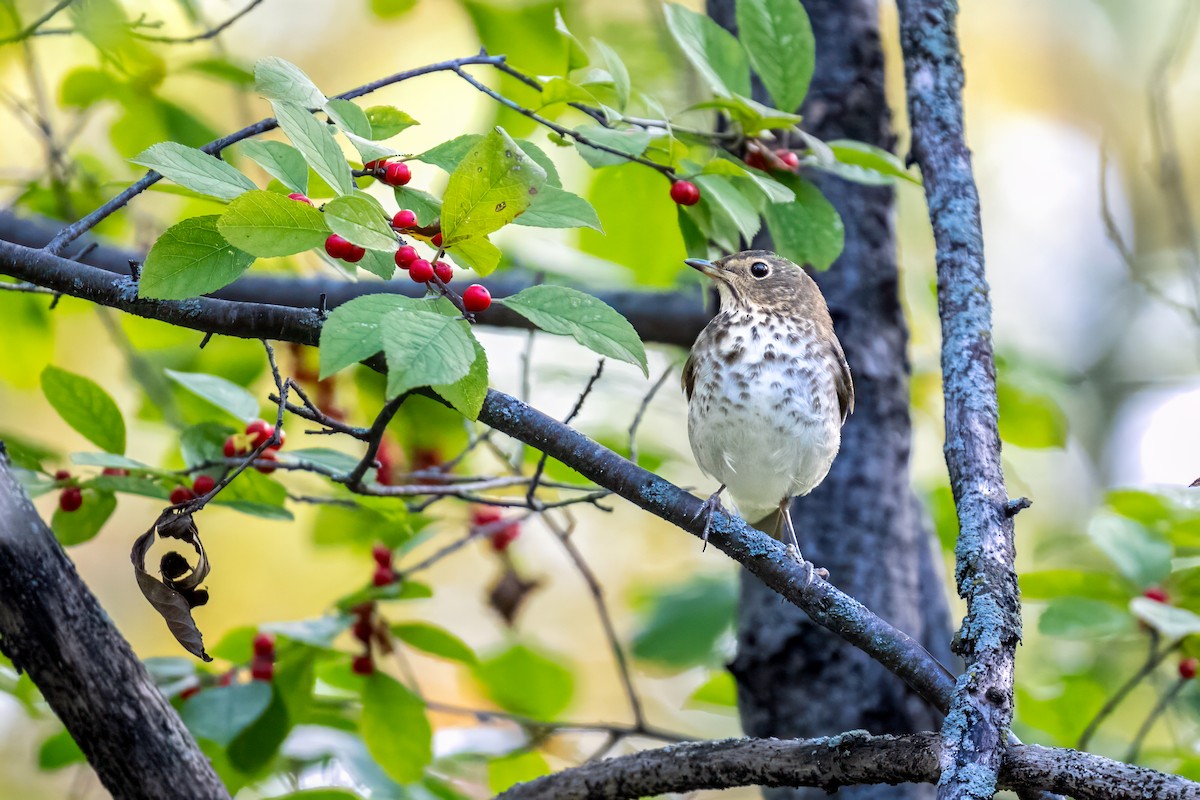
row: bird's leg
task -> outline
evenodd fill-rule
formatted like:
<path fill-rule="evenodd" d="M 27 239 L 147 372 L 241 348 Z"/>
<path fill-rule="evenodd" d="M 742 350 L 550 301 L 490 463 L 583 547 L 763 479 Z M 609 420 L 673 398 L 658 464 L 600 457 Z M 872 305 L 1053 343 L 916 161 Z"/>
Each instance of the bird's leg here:
<path fill-rule="evenodd" d="M 703 516 L 705 519 L 701 537 L 703 542 L 702 553 L 706 550 L 710 529 L 713 514 L 717 512 L 724 512 L 725 510 L 719 497 L 726 488 L 726 484 L 721 484 L 718 489 L 703 502 L 699 510 L 693 519 L 693 522 Z"/>
<path fill-rule="evenodd" d="M 780 502 L 779 511 L 782 526 L 786 531 L 790 540 L 786 547 L 789 555 L 802 565 L 805 572 L 805 585 L 811 584 L 814 574 L 824 578 L 828 577 L 828 571 L 823 568 L 815 569 L 812 563 L 804 559 L 800 552 L 797 535 L 790 514 L 790 504 L 791 498 L 786 497 Z"/>

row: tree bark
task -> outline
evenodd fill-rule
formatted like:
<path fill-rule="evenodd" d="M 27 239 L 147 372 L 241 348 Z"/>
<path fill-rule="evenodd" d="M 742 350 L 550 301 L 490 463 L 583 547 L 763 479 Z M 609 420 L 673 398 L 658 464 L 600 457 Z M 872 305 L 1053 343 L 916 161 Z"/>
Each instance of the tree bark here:
<path fill-rule="evenodd" d="M 792 512 L 805 556 L 830 571 L 832 580 L 893 624 L 944 653 L 949 636 L 949 618 L 931 538 L 909 489 L 910 424 L 906 325 L 898 296 L 898 275 L 892 226 L 893 194 L 891 188 L 862 186 L 825 176 L 811 176 L 841 214 L 845 227 L 846 250 L 830 270 L 814 276 L 825 294 L 855 382 L 856 408 L 844 428 L 841 451 L 828 477 L 810 496 L 796 500 Z M 808 737 L 842 730 L 865 729 L 876 734 L 901 734 L 937 728 L 938 714 L 873 660 L 817 627 L 798 609 L 781 604 L 777 595 L 744 571 L 738 625 L 738 655 L 730 668 L 737 679 L 743 727 L 749 736 Z M 890 149 L 894 143 L 884 89 L 884 68 L 875 0 L 805 0 L 816 38 L 817 60 L 812 86 L 802 109 L 806 130 L 823 139 L 852 138 Z M 842 797 L 925 798 L 934 795 L 930 786 L 908 785 L 843 788 Z M 734 28 L 732 0 L 709 0 L 709 13 L 726 28 Z M 815 798 L 825 793 L 819 789 L 765 789 L 768 798 Z"/>
<path fill-rule="evenodd" d="M 152 800 L 184 796 L 198 800 L 229 800 L 229 794 L 208 761 L 143 666 L 92 595 L 14 477 L 0 445 L 0 646 L 18 669 L 26 670 L 115 799 Z"/>

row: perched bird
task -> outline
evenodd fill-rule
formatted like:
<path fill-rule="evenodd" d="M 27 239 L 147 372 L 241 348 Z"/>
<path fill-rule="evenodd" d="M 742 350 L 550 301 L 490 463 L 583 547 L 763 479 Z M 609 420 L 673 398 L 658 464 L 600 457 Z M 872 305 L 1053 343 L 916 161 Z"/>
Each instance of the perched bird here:
<path fill-rule="evenodd" d="M 688 432 L 695 459 L 704 473 L 722 484 L 701 509 L 709 515 L 721 508 L 720 495 L 727 487 L 742 518 L 780 539 L 785 529 L 799 561 L 799 546 L 789 512 L 790 498 L 808 494 L 825 478 L 838 451 L 841 428 L 855 401 L 850 371 L 820 288 L 799 266 L 769 251 L 752 249 L 712 261 L 691 258 L 685 262 L 715 281 L 721 308 L 695 341 L 683 370 L 682 384 L 689 403 Z"/>

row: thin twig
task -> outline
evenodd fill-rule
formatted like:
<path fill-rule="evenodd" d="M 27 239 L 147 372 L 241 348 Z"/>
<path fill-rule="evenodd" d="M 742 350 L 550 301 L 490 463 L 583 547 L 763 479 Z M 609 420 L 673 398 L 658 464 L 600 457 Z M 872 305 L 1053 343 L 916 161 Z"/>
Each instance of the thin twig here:
<path fill-rule="evenodd" d="M 1114 692 L 1092 718 L 1080 736 L 1075 749 L 1086 750 L 1092 738 L 1102 723 L 1139 684 L 1146 678 L 1172 653 L 1180 648 L 1181 640 L 1156 649 L 1157 637 L 1152 637 L 1150 650 L 1146 659 L 1136 672 L 1120 686 Z"/>
<path fill-rule="evenodd" d="M 157 36 L 131 31 L 131 35 L 140 39 L 153 42 L 176 44 L 188 44 L 215 38 L 263 2 L 263 0 L 251 0 L 247 5 L 221 23 L 199 34 L 183 37 Z"/>
<path fill-rule="evenodd" d="M 1165 711 L 1182 690 L 1188 685 L 1189 679 L 1179 677 L 1174 683 L 1169 690 L 1161 695 L 1158 701 L 1153 707 L 1137 731 L 1124 760 L 1128 763 L 1133 764 L 1137 762 L 1143 742 L 1156 721 Z"/>
<path fill-rule="evenodd" d="M 33 21 L 28 26 L 17 33 L 7 37 L 0 38 L 0 45 L 8 44 L 20 41 L 28 38 L 36 34 L 39 28 L 60 12 L 73 4 L 76 0 L 61 0 L 41 16 Z"/>
<path fill-rule="evenodd" d="M 636 464 L 638 463 L 638 451 L 636 439 L 637 431 L 648 408 L 654 397 L 669 376 L 674 370 L 674 365 L 670 365 L 660 376 L 643 398 L 632 421 L 628 432 L 629 444 L 629 460 Z"/>
<path fill-rule="evenodd" d="M 585 386 L 573 407 L 564 420 L 562 424 L 569 424 L 580 411 L 586 399 L 603 372 L 605 360 L 601 358 L 595 371 Z M 532 477 L 526 496 L 526 500 L 529 504 L 533 505 L 538 487 L 548 459 L 547 454 L 542 453 Z"/>

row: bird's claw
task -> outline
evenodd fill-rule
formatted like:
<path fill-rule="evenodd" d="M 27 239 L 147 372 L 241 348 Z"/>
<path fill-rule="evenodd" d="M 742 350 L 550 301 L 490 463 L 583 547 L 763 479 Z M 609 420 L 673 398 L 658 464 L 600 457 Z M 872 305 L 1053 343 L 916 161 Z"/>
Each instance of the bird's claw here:
<path fill-rule="evenodd" d="M 707 498 L 703 503 L 693 519 L 694 522 L 704 516 L 704 525 L 701 534 L 701 538 L 703 543 L 702 552 L 706 550 L 709 537 L 712 519 L 713 515 L 719 512 L 726 513 L 720 499 L 720 495 L 726 488 L 723 484 L 719 489 Z"/>
<path fill-rule="evenodd" d="M 804 559 L 798 548 L 795 544 L 790 543 L 785 546 L 787 554 L 791 559 L 800 564 L 804 572 L 804 584 L 807 588 L 812 583 L 814 576 L 824 579 L 829 576 L 828 570 L 824 568 L 816 568 L 813 563 Z"/>

